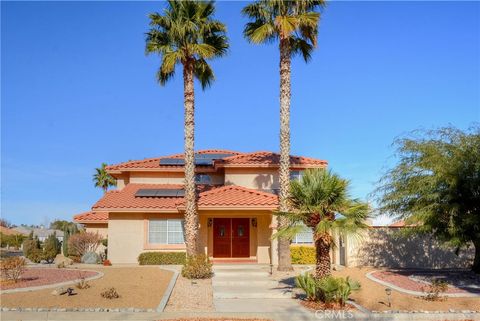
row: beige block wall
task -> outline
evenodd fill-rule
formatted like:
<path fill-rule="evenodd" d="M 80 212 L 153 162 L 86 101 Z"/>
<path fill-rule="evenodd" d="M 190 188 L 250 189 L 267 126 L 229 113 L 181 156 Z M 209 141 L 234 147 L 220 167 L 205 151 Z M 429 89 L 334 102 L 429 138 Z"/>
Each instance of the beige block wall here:
<path fill-rule="evenodd" d="M 213 226 L 208 227 L 208 219 L 217 217 L 240 218 L 257 218 L 257 227 L 253 227 L 250 219 L 250 258 L 257 259 L 258 263 L 270 264 L 270 250 L 271 240 L 270 242 L 271 232 L 270 225 L 272 218 L 271 212 L 267 211 L 200 211 L 200 245 L 204 252 L 211 257 L 213 256 Z"/>
<path fill-rule="evenodd" d="M 468 249 L 463 251 L 457 256 L 454 248 L 445 246 L 430 236 L 405 236 L 400 233 L 401 229 L 387 228 L 371 228 L 363 234 L 362 238 L 348 238 L 347 264 L 350 266 L 371 266 L 401 268 L 467 268 L 473 263 L 474 251 L 473 246 Z"/>
<path fill-rule="evenodd" d="M 259 190 L 266 189 L 275 189 L 279 188 L 278 170 L 274 169 L 263 168 L 259 169 L 247 169 L 249 168 L 241 169 L 225 168 L 225 185 L 236 185 Z"/>

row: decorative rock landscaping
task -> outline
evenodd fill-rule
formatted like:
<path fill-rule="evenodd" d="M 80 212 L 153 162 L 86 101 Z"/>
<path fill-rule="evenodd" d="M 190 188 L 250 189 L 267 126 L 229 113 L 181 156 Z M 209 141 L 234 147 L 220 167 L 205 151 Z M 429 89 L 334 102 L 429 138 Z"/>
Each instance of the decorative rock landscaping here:
<path fill-rule="evenodd" d="M 73 269 L 42 268 L 27 268 L 17 283 L 6 283 L 1 285 L 2 293 L 7 293 L 14 289 L 20 289 L 36 287 L 46 287 L 50 285 L 62 284 L 66 282 L 73 282 L 81 278 L 90 279 L 101 276 L 101 273 L 94 271 L 88 271 Z"/>

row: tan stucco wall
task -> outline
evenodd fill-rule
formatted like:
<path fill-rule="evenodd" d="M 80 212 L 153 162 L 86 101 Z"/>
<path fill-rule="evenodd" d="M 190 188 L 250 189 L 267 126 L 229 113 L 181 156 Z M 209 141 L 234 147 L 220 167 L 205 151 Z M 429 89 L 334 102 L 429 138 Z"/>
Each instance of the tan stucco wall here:
<path fill-rule="evenodd" d="M 265 168 L 251 169 L 248 168 L 242 169 L 225 168 L 225 185 L 237 185 L 249 188 L 261 190 L 266 189 L 275 189 L 279 188 L 278 170 Z"/>
<path fill-rule="evenodd" d="M 154 218 L 183 218 L 182 214 L 116 213 L 110 213 L 110 218 L 108 228 L 109 248 L 108 253 L 108 257 L 113 264 L 124 263 L 137 263 L 138 255 L 143 252 L 154 251 L 184 251 L 186 247 L 175 245 L 151 245 L 147 243 L 148 224 L 148 220 Z M 258 263 L 270 263 L 270 241 L 271 231 L 270 227 L 272 216 L 270 211 L 200 211 L 200 245 L 210 257 L 213 253 L 213 231 L 212 227 L 208 227 L 208 218 L 221 217 L 245 217 L 257 219 L 257 227 L 250 226 L 250 257 L 257 259 Z"/>
<path fill-rule="evenodd" d="M 164 245 L 164 246 L 148 244 L 147 236 L 148 230 L 148 219 L 171 218 L 183 218 L 183 214 L 179 214 L 133 213 L 110 213 L 109 217 L 108 234 L 109 238 L 108 245 L 108 257 L 113 264 L 117 263 L 138 263 L 137 258 L 140 253 L 154 251 L 184 251 L 184 245 L 176 246 Z"/>
<path fill-rule="evenodd" d="M 200 232 L 201 247 L 205 250 L 203 251 L 211 257 L 213 256 L 213 226 L 208 227 L 208 219 L 218 217 L 243 218 L 247 217 L 251 219 L 256 217 L 257 221 L 257 227 L 253 227 L 250 219 L 250 257 L 253 259 L 257 259 L 258 263 L 270 263 L 270 245 L 271 229 L 269 228 L 272 218 L 271 211 L 200 211 Z"/>
<path fill-rule="evenodd" d="M 108 234 L 108 224 L 88 223 L 89 224 L 84 224 L 84 225 L 86 232 L 90 232 L 97 233 L 103 238 L 107 238 Z"/>
<path fill-rule="evenodd" d="M 474 252 L 472 246 L 469 250 L 461 251 L 459 256 L 455 255 L 455 249 L 450 247 L 446 247 L 430 236 L 405 236 L 399 233 L 401 229 L 387 228 L 371 228 L 360 238 L 348 238 L 347 265 L 352 266 L 369 266 L 411 268 L 465 268 L 470 266 L 473 262 Z"/>
<path fill-rule="evenodd" d="M 145 184 L 184 184 L 184 174 L 180 172 L 131 172 L 129 181 L 130 183 Z M 205 173 L 211 176 L 211 183 L 215 185 L 222 185 L 224 182 L 224 178 L 223 174 Z"/>

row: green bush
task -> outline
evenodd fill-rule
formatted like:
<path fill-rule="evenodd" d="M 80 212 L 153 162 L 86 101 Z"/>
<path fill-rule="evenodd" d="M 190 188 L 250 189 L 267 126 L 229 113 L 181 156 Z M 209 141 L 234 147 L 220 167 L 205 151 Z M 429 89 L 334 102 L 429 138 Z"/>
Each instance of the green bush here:
<path fill-rule="evenodd" d="M 307 300 L 316 301 L 321 301 L 328 304 L 337 303 L 344 306 L 352 292 L 360 289 L 360 283 L 352 280 L 348 277 L 346 278 L 329 276 L 319 279 L 315 279 L 311 274 L 306 274 L 300 275 L 296 278 L 296 285 L 304 291 L 307 297 Z"/>
<path fill-rule="evenodd" d="M 182 265 L 186 263 L 186 252 L 146 252 L 139 255 L 138 259 L 139 265 Z"/>
<path fill-rule="evenodd" d="M 51 234 L 53 235 L 48 236 L 44 243 L 44 248 L 43 252 L 44 256 L 44 259 L 50 262 L 51 262 L 55 259 L 56 255 L 60 253 L 61 248 L 61 244 L 58 240 L 56 236 L 56 233 Z"/>
<path fill-rule="evenodd" d="M 37 263 L 41 261 L 43 258 L 43 252 L 41 248 L 40 247 L 40 243 L 38 239 L 38 238 L 34 239 L 28 239 L 23 242 L 23 252 L 25 257 L 26 257 L 33 262 Z"/>
<path fill-rule="evenodd" d="M 316 258 L 315 247 L 309 246 L 291 246 L 290 249 L 291 250 L 291 254 L 292 264 L 315 264 L 316 262 Z"/>
<path fill-rule="evenodd" d="M 204 279 L 212 277 L 213 273 L 212 268 L 212 264 L 209 259 L 207 255 L 203 254 L 194 255 L 187 257 L 187 260 L 182 269 L 182 276 L 189 279 Z"/>

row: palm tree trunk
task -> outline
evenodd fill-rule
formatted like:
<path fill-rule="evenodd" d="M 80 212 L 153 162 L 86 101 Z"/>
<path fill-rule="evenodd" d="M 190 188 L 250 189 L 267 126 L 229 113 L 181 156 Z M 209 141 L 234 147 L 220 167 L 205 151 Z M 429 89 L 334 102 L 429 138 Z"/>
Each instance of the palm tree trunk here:
<path fill-rule="evenodd" d="M 474 261 L 472 269 L 475 273 L 480 274 L 480 239 L 478 239 L 473 241 L 474 246 L 475 250 L 475 254 Z"/>
<path fill-rule="evenodd" d="M 291 76 L 291 59 L 288 39 L 280 39 L 280 48 L 280 157 L 279 180 L 280 185 L 279 200 L 279 208 L 280 212 L 285 212 L 289 211 L 288 200 L 290 185 L 290 108 L 291 86 L 290 80 Z M 278 243 L 278 250 L 279 260 L 278 271 L 289 271 L 293 270 L 291 262 L 290 249 L 290 240 L 287 238 L 279 238 Z M 278 217 L 278 222 L 279 228 L 284 227 L 287 223 L 285 218 Z"/>
<path fill-rule="evenodd" d="M 321 236 L 315 236 L 316 261 L 315 274 L 315 278 L 321 278 L 327 276 L 331 274 L 330 248 L 331 243 L 331 239 L 330 235 L 325 235 Z"/>
<path fill-rule="evenodd" d="M 187 255 L 193 255 L 197 254 L 198 225 L 199 225 L 196 202 L 195 172 L 194 153 L 194 81 L 193 64 L 191 60 L 187 60 L 184 64 L 183 74 L 184 80 L 184 107 L 185 111 L 184 118 L 184 150 L 185 172 L 185 230 Z"/>

